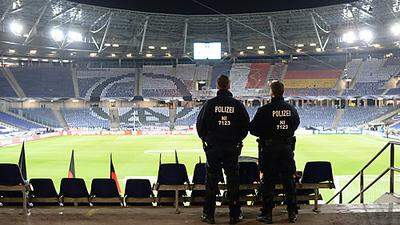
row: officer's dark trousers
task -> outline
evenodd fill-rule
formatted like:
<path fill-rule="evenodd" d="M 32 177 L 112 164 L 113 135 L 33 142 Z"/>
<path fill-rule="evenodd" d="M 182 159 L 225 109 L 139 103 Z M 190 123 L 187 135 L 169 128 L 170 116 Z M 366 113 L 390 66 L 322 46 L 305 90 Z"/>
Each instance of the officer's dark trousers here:
<path fill-rule="evenodd" d="M 229 200 L 230 217 L 238 217 L 240 214 L 239 191 L 239 175 L 238 158 L 239 154 L 235 148 L 236 147 L 209 146 L 206 151 L 207 162 L 207 166 L 206 168 L 207 172 L 206 183 L 206 194 L 203 212 L 210 216 L 214 216 L 215 211 L 216 199 L 216 195 L 219 190 L 218 187 L 219 175 L 222 167 L 224 169 L 227 179 L 227 196 Z"/>
<path fill-rule="evenodd" d="M 263 183 L 262 187 L 263 203 L 263 209 L 265 210 L 272 209 L 274 206 L 273 198 L 275 190 L 275 184 L 282 183 L 283 185 L 286 198 L 286 201 L 288 208 L 292 209 L 296 208 L 296 190 L 293 176 L 296 170 L 292 145 L 288 144 L 268 144 L 262 149 L 261 153 L 263 158 L 263 162 L 261 170 L 263 173 L 263 177 L 262 179 Z"/>

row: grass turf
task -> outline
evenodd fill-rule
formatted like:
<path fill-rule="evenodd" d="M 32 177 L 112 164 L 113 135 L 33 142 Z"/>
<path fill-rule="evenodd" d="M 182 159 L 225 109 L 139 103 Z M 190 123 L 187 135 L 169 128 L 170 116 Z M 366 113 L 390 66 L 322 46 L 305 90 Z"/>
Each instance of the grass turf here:
<path fill-rule="evenodd" d="M 109 154 L 113 152 L 113 160 L 119 179 L 135 176 L 157 176 L 159 153 L 162 152 L 162 162 L 174 162 L 174 149 L 178 151 L 180 162 L 186 164 L 190 177 L 193 172 L 194 167 L 200 155 L 205 160 L 201 147 L 201 143 L 197 137 L 193 135 L 185 136 L 67 136 L 50 138 L 26 143 L 26 151 L 28 178 L 40 178 L 47 177 L 52 178 L 57 188 L 62 177 L 66 177 L 70 158 L 71 150 L 75 149 L 75 164 L 77 177 L 84 178 L 89 185 L 92 178 L 109 177 Z M 298 170 L 303 170 L 306 161 L 313 161 L 322 160 L 331 162 L 334 170 L 334 175 L 342 177 L 340 186 L 366 164 L 389 140 L 385 139 L 362 135 L 298 135 L 295 156 Z M 17 163 L 21 146 L 0 147 L 0 162 Z M 376 175 L 389 166 L 389 150 L 377 160 L 370 169 L 364 172 L 368 175 Z M 254 137 L 248 137 L 245 141 L 242 155 L 257 156 L 257 146 Z"/>

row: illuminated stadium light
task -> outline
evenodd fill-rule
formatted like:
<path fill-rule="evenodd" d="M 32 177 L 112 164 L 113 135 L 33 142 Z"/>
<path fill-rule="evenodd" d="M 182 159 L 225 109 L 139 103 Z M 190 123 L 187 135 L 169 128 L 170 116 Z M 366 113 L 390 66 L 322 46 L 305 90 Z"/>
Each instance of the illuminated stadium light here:
<path fill-rule="evenodd" d="M 304 44 L 298 44 L 297 47 L 302 48 L 300 47 L 304 47 Z"/>
<path fill-rule="evenodd" d="M 161 50 L 165 50 L 169 49 L 165 46 L 160 47 Z"/>
<path fill-rule="evenodd" d="M 310 43 L 310 47 L 316 47 L 318 45 L 315 43 Z"/>
<path fill-rule="evenodd" d="M 296 51 L 297 53 L 301 53 L 303 51 L 301 50 L 303 49 L 300 48 L 296 49 Z"/>
<path fill-rule="evenodd" d="M 36 58 L 32 58 L 31 61 L 36 62 L 38 62 L 40 60 Z"/>
<path fill-rule="evenodd" d="M 265 49 L 267 47 L 265 46 L 260 46 L 257 48 L 261 49 Z"/>
<path fill-rule="evenodd" d="M 149 53 L 148 53 L 144 55 L 146 56 L 145 57 L 149 58 L 153 57 L 153 54 Z"/>
<path fill-rule="evenodd" d="M 16 52 L 16 50 L 14 49 L 9 49 L 8 53 L 11 54 L 15 54 Z"/>
<path fill-rule="evenodd" d="M 260 55 L 262 55 L 266 53 L 262 50 L 258 50 L 257 53 Z"/>
<path fill-rule="evenodd" d="M 35 55 L 37 52 L 37 50 L 35 49 L 31 49 L 33 50 L 30 50 L 29 54 L 31 55 Z"/>
<path fill-rule="evenodd" d="M 323 49 L 319 48 L 314 49 L 317 51 L 315 52 L 322 52 L 322 50 Z"/>
<path fill-rule="evenodd" d="M 284 54 L 286 52 L 283 50 L 279 50 L 281 49 L 277 50 L 279 54 Z"/>
<path fill-rule="evenodd" d="M 95 52 L 93 52 L 88 55 L 91 57 L 97 57 L 97 53 Z"/>
<path fill-rule="evenodd" d="M 172 54 L 170 53 L 165 53 L 165 57 L 172 57 Z"/>
<path fill-rule="evenodd" d="M 24 29 L 23 25 L 20 23 L 16 21 L 14 21 L 10 23 L 9 27 L 11 32 L 16 35 L 19 36 L 21 36 Z"/>
<path fill-rule="evenodd" d="M 76 103 L 79 102 L 79 99 L 72 99 L 72 102 Z"/>
<path fill-rule="evenodd" d="M 155 49 L 155 46 L 148 46 L 149 49 Z"/>
<path fill-rule="evenodd" d="M 252 46 L 247 46 L 246 49 L 251 50 L 255 48 Z"/>
<path fill-rule="evenodd" d="M 68 60 L 62 60 L 63 63 L 70 63 L 72 61 Z"/>
<path fill-rule="evenodd" d="M 344 33 L 342 37 L 342 40 L 345 42 L 350 44 L 355 42 L 357 39 L 357 38 L 356 34 L 352 31 L 348 31 Z"/>
<path fill-rule="evenodd" d="M 396 36 L 399 36 L 400 34 L 400 23 L 396 23 L 392 25 L 390 29 L 392 34 Z"/>
<path fill-rule="evenodd" d="M 240 50 L 239 55 L 243 56 L 244 55 L 244 51 L 241 51 Z"/>
<path fill-rule="evenodd" d="M 112 45 L 109 43 L 105 43 L 104 46 L 106 47 L 110 47 Z"/>
<path fill-rule="evenodd" d="M 117 54 L 113 53 L 109 56 L 112 57 L 116 57 L 116 55 Z"/>
<path fill-rule="evenodd" d="M 28 58 L 21 58 L 21 61 L 28 61 Z"/>
<path fill-rule="evenodd" d="M 382 45 L 377 43 L 373 44 L 372 43 L 372 47 L 377 48 L 382 48 Z"/>
<path fill-rule="evenodd" d="M 47 59 L 41 59 L 42 62 L 49 62 L 49 60 Z"/>
<path fill-rule="evenodd" d="M 57 63 L 60 61 L 57 59 L 53 59 L 52 62 Z"/>
<path fill-rule="evenodd" d="M 367 29 L 365 29 L 360 31 L 359 36 L 360 40 L 364 41 L 365 43 L 369 43 L 374 40 L 374 35 L 372 31 Z"/>
<path fill-rule="evenodd" d="M 54 41 L 59 42 L 63 41 L 65 37 L 65 33 L 61 30 L 57 28 L 55 28 L 51 30 L 50 34 L 51 36 Z"/>
<path fill-rule="evenodd" d="M 224 52 L 223 54 L 224 56 L 228 56 L 228 52 Z"/>
<path fill-rule="evenodd" d="M 119 44 L 112 44 L 112 47 L 117 48 L 119 47 Z"/>
<path fill-rule="evenodd" d="M 17 57 L 13 57 L 11 58 L 10 59 L 15 61 L 19 59 Z"/>
<path fill-rule="evenodd" d="M 67 38 L 68 42 L 81 42 L 83 41 L 83 37 L 81 33 L 75 31 L 71 31 L 69 32 L 68 33 Z"/>
<path fill-rule="evenodd" d="M 131 53 L 129 53 L 125 56 L 128 58 L 132 58 L 133 56 L 133 54 Z"/>

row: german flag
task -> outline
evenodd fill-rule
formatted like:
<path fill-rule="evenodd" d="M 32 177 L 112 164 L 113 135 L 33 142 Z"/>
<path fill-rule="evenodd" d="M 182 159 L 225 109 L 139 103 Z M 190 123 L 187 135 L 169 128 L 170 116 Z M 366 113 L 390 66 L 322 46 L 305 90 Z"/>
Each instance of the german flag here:
<path fill-rule="evenodd" d="M 25 180 L 27 180 L 26 162 L 25 151 L 25 149 L 24 142 L 23 142 L 20 155 L 18 164 L 23 178 Z"/>
<path fill-rule="evenodd" d="M 121 194 L 121 190 L 118 180 L 117 175 L 115 171 L 114 164 L 113 166 L 112 154 L 110 154 L 110 179 L 113 179 L 115 182 L 117 186 L 119 194 L 120 192 Z"/>
<path fill-rule="evenodd" d="M 74 150 L 72 150 L 72 152 L 71 156 L 69 169 L 68 174 L 68 178 L 75 178 L 75 170 L 74 155 Z"/>

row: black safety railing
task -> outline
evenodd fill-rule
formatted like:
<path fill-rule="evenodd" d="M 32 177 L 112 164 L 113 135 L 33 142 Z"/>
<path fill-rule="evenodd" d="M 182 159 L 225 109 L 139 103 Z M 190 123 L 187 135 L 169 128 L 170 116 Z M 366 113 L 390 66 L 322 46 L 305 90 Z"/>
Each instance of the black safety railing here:
<path fill-rule="evenodd" d="M 355 182 L 359 177 L 360 187 L 358 194 L 351 199 L 348 203 L 352 203 L 358 198 L 360 199 L 360 203 L 364 203 L 364 193 L 375 184 L 384 176 L 389 172 L 390 174 L 389 189 L 389 193 L 394 194 L 395 175 L 394 177 L 395 172 L 400 172 L 400 168 L 395 167 L 395 146 L 400 146 L 400 142 L 392 141 L 386 144 L 363 168 L 356 174 L 332 197 L 325 203 L 330 204 L 335 198 L 339 197 L 339 203 L 343 205 L 343 194 L 351 184 Z M 382 155 L 385 152 L 389 149 L 390 150 L 389 165 L 382 173 L 375 178 L 372 182 L 367 185 L 365 185 L 364 175 L 364 171 L 369 168 L 372 163 Z"/>

